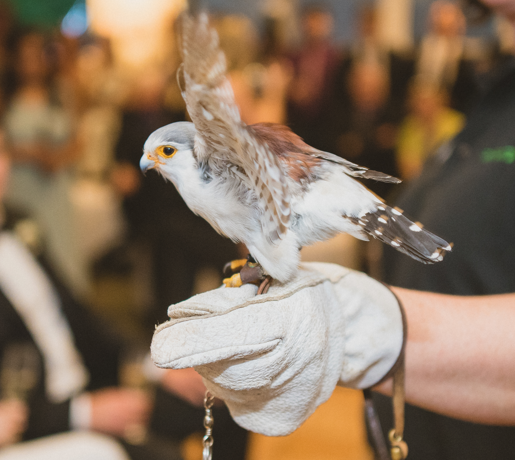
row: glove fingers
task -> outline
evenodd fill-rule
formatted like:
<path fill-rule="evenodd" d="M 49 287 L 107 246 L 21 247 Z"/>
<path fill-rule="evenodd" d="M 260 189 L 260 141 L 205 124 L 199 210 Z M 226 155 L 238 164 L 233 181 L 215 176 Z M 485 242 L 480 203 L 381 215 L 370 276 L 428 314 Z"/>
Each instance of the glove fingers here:
<path fill-rule="evenodd" d="M 154 335 L 151 347 L 152 358 L 157 367 L 172 368 L 176 369 L 202 365 L 229 359 L 236 359 L 253 357 L 273 350 L 280 343 L 284 333 L 284 319 L 288 316 L 285 311 L 278 310 L 272 303 L 259 305 L 258 308 L 243 308 L 217 315 L 209 315 L 175 323 L 170 322 L 168 327 L 161 327 Z M 266 329 L 255 327 L 255 324 L 266 325 Z"/>

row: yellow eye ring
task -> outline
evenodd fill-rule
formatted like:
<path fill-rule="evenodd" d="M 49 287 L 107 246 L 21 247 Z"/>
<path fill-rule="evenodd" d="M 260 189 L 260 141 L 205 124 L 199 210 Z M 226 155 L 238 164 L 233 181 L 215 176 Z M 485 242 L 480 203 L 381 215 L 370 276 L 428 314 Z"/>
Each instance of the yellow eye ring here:
<path fill-rule="evenodd" d="M 157 148 L 156 151 L 157 155 L 161 156 L 161 157 L 169 159 L 170 158 L 174 156 L 177 151 L 178 150 L 174 147 L 169 145 L 165 145 Z"/>

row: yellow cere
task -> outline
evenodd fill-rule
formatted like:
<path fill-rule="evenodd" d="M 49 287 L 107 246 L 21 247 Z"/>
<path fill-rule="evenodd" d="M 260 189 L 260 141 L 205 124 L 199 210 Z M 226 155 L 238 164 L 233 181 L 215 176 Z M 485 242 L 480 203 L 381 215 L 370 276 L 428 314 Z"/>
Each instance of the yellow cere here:
<path fill-rule="evenodd" d="M 157 155 L 162 156 L 160 157 L 168 159 L 171 158 L 178 151 L 175 147 L 167 145 L 159 146 L 156 150 Z"/>

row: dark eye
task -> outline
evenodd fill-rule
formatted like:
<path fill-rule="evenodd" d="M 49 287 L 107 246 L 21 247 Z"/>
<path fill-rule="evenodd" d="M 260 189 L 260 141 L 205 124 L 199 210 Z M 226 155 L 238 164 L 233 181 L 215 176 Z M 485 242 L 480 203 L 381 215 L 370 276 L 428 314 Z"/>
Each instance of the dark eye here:
<path fill-rule="evenodd" d="M 161 146 L 156 149 L 156 153 L 160 156 L 166 159 L 171 158 L 177 151 L 177 149 L 172 146 L 168 145 L 163 145 L 165 146 Z"/>

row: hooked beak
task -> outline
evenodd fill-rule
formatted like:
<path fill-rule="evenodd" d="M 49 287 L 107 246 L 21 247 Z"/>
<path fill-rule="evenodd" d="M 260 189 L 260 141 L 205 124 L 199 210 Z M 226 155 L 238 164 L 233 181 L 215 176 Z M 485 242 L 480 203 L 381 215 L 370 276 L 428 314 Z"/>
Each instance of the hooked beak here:
<path fill-rule="evenodd" d="M 140 160 L 140 168 L 144 175 L 148 170 L 156 168 L 157 164 L 157 159 L 155 159 L 147 152 L 145 152 L 142 156 Z"/>

